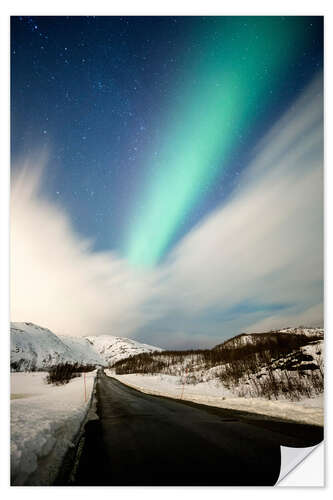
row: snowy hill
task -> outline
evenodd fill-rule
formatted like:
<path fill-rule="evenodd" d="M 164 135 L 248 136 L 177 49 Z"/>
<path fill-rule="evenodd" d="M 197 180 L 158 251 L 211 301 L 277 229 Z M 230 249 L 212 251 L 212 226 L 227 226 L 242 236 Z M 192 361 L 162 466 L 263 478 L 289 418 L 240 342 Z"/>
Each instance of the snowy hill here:
<path fill-rule="evenodd" d="M 253 345 L 262 344 L 274 341 L 276 339 L 283 337 L 287 338 L 288 335 L 295 336 L 302 336 L 318 340 L 324 338 L 324 330 L 321 328 L 314 328 L 299 327 L 295 328 L 288 328 L 260 333 L 242 333 L 222 343 L 215 346 L 214 349 L 229 349 L 238 348 L 247 345 Z"/>
<path fill-rule="evenodd" d="M 287 328 L 279 330 L 280 333 L 291 333 L 297 335 L 304 335 L 308 337 L 318 337 L 316 336 L 323 337 L 324 335 L 324 330 L 323 328 L 305 327 L 298 327 L 296 328 Z"/>
<path fill-rule="evenodd" d="M 83 337 L 58 336 L 46 328 L 41 327 L 32 323 L 11 323 L 11 369 L 14 371 L 23 371 L 42 370 L 55 365 L 66 362 L 71 363 L 77 362 L 84 365 L 90 364 L 108 366 L 121 359 L 137 354 L 146 352 L 161 351 L 161 349 L 143 344 L 133 340 L 108 335 Z"/>
<path fill-rule="evenodd" d="M 112 366 L 114 375 L 126 377 L 130 375 L 160 377 L 170 382 L 173 378 L 175 384 L 181 387 L 185 385 L 192 386 L 205 390 L 214 385 L 214 391 L 222 396 L 273 399 L 287 399 L 291 401 L 298 401 L 322 396 L 324 382 L 323 329 L 299 327 L 261 333 L 246 333 L 238 335 L 211 349 L 179 351 L 164 351 L 152 354 L 148 353 L 118 361 Z"/>
<path fill-rule="evenodd" d="M 71 348 L 65 344 L 53 333 L 47 329 L 31 323 L 11 323 L 11 368 L 16 371 L 27 371 L 37 369 L 43 369 L 50 366 L 65 362 L 75 363 L 75 357 Z"/>
<path fill-rule="evenodd" d="M 105 361 L 92 347 L 90 343 L 87 338 L 83 337 L 59 336 L 62 342 L 70 348 L 76 361 L 81 364 L 92 364 L 105 365 Z"/>
<path fill-rule="evenodd" d="M 124 359 L 137 354 L 155 352 L 160 352 L 162 349 L 152 346 L 140 343 L 130 339 L 105 335 L 99 336 L 90 336 L 86 338 L 93 348 L 101 357 L 107 365 L 112 365 L 119 360 Z"/>

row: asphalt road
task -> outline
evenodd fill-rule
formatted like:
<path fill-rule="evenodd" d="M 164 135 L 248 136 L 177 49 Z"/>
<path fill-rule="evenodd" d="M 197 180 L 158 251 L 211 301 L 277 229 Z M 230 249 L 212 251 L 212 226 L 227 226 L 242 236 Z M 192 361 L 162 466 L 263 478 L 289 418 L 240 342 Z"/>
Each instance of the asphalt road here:
<path fill-rule="evenodd" d="M 280 470 L 280 445 L 299 447 L 313 446 L 323 440 L 323 429 L 319 427 L 285 422 L 239 411 L 227 410 L 144 394 L 122 384 L 100 372 L 97 383 L 97 412 L 100 420 L 88 421 L 85 427 L 83 445 L 74 480 L 70 484 L 74 486 L 148 486 L 152 485 L 169 486 L 183 485 L 188 486 L 213 485 L 217 486 L 258 485 L 267 486 L 276 484 Z"/>

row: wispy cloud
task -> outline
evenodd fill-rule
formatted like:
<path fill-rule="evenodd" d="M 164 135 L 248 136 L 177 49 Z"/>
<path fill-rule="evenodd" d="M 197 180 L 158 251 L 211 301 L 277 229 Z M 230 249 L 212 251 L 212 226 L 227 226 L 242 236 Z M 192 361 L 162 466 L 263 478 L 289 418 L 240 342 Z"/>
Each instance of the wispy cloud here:
<path fill-rule="evenodd" d="M 40 193 L 43 169 L 41 165 L 24 164 L 12 181 L 11 204 L 11 318 L 17 321 L 32 321 L 51 328 L 56 332 L 74 335 L 109 333 L 120 335 L 129 335 L 152 317 L 145 311 L 144 303 L 153 290 L 153 284 L 150 274 L 143 275 L 129 268 L 126 262 L 111 253 L 93 253 L 90 242 L 79 237 L 73 229 L 68 216 L 59 208 L 42 197 Z"/>
<path fill-rule="evenodd" d="M 11 213 L 11 306 L 13 319 L 40 323 L 59 332 L 77 335 L 107 333 L 135 336 L 158 345 L 171 346 L 211 345 L 250 326 L 257 331 L 297 323 L 322 324 L 323 234 L 323 156 L 322 81 L 319 77 L 278 122 L 258 146 L 248 166 L 240 177 L 238 186 L 231 198 L 190 232 L 174 249 L 165 264 L 151 271 L 136 271 L 124 260 L 112 253 L 94 253 L 90 243 L 75 233 L 66 214 L 40 195 L 41 169 L 27 164 L 12 182 Z"/>
<path fill-rule="evenodd" d="M 324 314 L 322 303 L 312 306 L 307 309 L 299 311 L 293 311 L 293 308 L 286 314 L 281 313 L 277 315 L 272 315 L 254 324 L 250 324 L 245 330 L 249 332 L 260 332 L 272 329 L 284 327 L 311 326 L 322 326 Z"/>

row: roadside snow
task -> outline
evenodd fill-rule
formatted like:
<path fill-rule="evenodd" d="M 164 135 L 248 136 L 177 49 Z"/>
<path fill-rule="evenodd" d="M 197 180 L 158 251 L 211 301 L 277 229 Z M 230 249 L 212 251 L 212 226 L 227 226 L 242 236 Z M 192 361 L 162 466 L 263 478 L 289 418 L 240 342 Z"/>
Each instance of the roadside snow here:
<path fill-rule="evenodd" d="M 193 385 L 185 384 L 180 383 L 180 378 L 176 376 L 166 375 L 147 375 L 137 374 L 115 375 L 113 369 L 105 370 L 106 374 L 115 378 L 127 385 L 148 394 L 158 395 L 191 401 L 206 405 L 238 410 L 270 416 L 286 420 L 299 422 L 322 426 L 324 424 L 323 401 L 323 396 L 319 396 L 315 398 L 301 400 L 297 402 L 281 401 L 274 401 L 261 398 L 253 398 L 235 397 L 233 393 L 214 381 L 210 381 Z"/>
<path fill-rule="evenodd" d="M 45 383 L 46 372 L 28 373 L 11 373 L 11 485 L 51 485 L 56 477 L 67 449 L 71 446 L 87 413 L 94 383 L 96 371 L 86 374 L 86 402 L 84 391 L 84 377 L 75 378 L 65 385 L 61 386 L 54 386 Z"/>

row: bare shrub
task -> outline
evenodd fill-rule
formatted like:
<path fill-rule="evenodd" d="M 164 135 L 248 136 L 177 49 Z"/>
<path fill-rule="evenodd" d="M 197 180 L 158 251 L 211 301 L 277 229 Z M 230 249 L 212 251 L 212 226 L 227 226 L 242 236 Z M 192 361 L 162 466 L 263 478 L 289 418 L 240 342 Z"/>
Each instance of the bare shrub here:
<path fill-rule="evenodd" d="M 72 379 L 76 377 L 80 377 L 83 372 L 87 372 L 91 371 L 95 369 L 95 365 L 80 365 L 77 363 L 73 364 L 68 363 L 59 364 L 54 366 L 50 368 L 48 374 L 45 381 L 49 384 L 62 385 L 66 384 Z"/>
<path fill-rule="evenodd" d="M 294 400 L 319 394 L 323 391 L 323 372 L 322 359 L 319 352 L 316 360 L 299 348 L 314 343 L 319 339 L 300 334 L 296 335 L 280 332 L 272 332 L 265 334 L 257 334 L 251 343 L 222 344 L 212 349 L 200 350 L 166 351 L 140 354 L 116 362 L 113 366 L 117 374 L 139 373 L 144 374 L 163 374 L 179 376 L 182 384 L 195 384 L 212 379 L 217 379 L 227 388 L 236 392 L 239 396 L 250 397 L 263 397 L 269 399 L 276 399 L 281 398 Z M 303 365 L 303 370 L 298 368 Z"/>
<path fill-rule="evenodd" d="M 263 397 L 267 399 L 285 399 L 293 401 L 297 401 L 304 397 L 309 398 L 319 395 L 324 391 L 324 379 L 319 369 L 303 371 L 300 370 L 291 372 L 287 370 L 270 370 L 264 375 L 259 378 L 256 376 L 249 377 L 246 382 L 240 384 L 237 392 L 240 397 Z"/>

